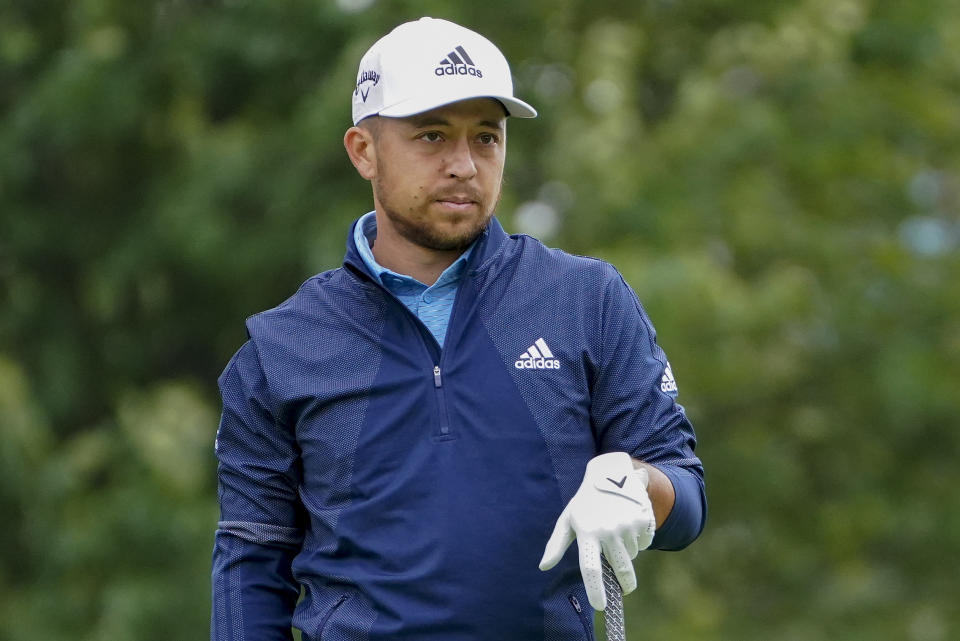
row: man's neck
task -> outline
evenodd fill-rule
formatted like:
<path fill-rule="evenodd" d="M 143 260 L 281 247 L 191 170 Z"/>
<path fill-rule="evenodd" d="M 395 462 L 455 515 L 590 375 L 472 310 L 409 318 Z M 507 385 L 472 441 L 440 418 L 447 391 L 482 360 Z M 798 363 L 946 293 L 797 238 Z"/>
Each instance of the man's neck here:
<path fill-rule="evenodd" d="M 429 286 L 433 285 L 442 273 L 464 252 L 460 249 L 452 250 L 434 250 L 423 247 L 385 229 L 381 230 L 378 225 L 378 235 L 371 248 L 375 259 L 379 265 L 399 274 L 410 276 Z"/>

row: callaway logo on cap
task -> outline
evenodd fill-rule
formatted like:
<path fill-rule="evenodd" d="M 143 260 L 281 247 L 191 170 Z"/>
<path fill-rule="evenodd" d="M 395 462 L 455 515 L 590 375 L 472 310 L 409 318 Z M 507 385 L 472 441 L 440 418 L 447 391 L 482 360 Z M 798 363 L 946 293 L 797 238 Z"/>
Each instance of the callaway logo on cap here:
<path fill-rule="evenodd" d="M 537 116 L 534 108 L 513 96 L 513 86 L 508 62 L 498 48 L 483 36 L 449 21 L 425 17 L 419 20 L 402 24 L 376 42 L 361 59 L 352 99 L 353 124 L 369 116 L 406 117 L 465 99 L 484 97 L 494 98 L 502 103 L 510 116 L 529 118 Z"/>

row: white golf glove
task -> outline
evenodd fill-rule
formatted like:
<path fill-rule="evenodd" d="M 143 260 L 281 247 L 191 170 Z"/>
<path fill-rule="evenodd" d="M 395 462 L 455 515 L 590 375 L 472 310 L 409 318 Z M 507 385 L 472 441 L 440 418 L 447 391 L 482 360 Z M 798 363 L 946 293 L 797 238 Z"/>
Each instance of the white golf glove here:
<path fill-rule="evenodd" d="M 631 457 L 622 451 L 597 456 L 588 462 L 583 482 L 558 519 L 539 566 L 541 570 L 549 570 L 560 561 L 571 542 L 576 538 L 578 542 L 580 566 L 589 602 L 597 610 L 605 610 L 606 598 L 602 578 L 601 550 L 609 562 L 625 594 L 632 592 L 638 585 L 632 562 L 640 550 L 646 549 L 653 540 L 656 524 L 651 502 L 647 494 L 648 474 L 644 468 L 635 469 Z"/>

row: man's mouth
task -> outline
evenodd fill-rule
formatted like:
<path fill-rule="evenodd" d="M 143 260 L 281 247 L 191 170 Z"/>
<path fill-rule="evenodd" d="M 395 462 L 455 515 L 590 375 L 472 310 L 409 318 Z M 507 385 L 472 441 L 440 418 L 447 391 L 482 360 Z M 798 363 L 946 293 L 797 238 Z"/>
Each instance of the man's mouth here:
<path fill-rule="evenodd" d="M 436 200 L 442 207 L 457 211 L 461 211 L 466 210 L 477 205 L 477 201 L 472 198 L 465 196 L 444 196 Z"/>

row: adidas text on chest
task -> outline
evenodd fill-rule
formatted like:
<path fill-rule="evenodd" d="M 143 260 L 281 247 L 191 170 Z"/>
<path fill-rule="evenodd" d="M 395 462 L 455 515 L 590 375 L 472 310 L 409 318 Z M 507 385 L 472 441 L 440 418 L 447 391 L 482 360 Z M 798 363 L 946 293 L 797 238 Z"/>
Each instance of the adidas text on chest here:
<path fill-rule="evenodd" d="M 547 345 L 542 336 L 522 354 L 515 362 L 516 369 L 560 369 L 560 361 L 554 358 L 554 355 Z"/>

